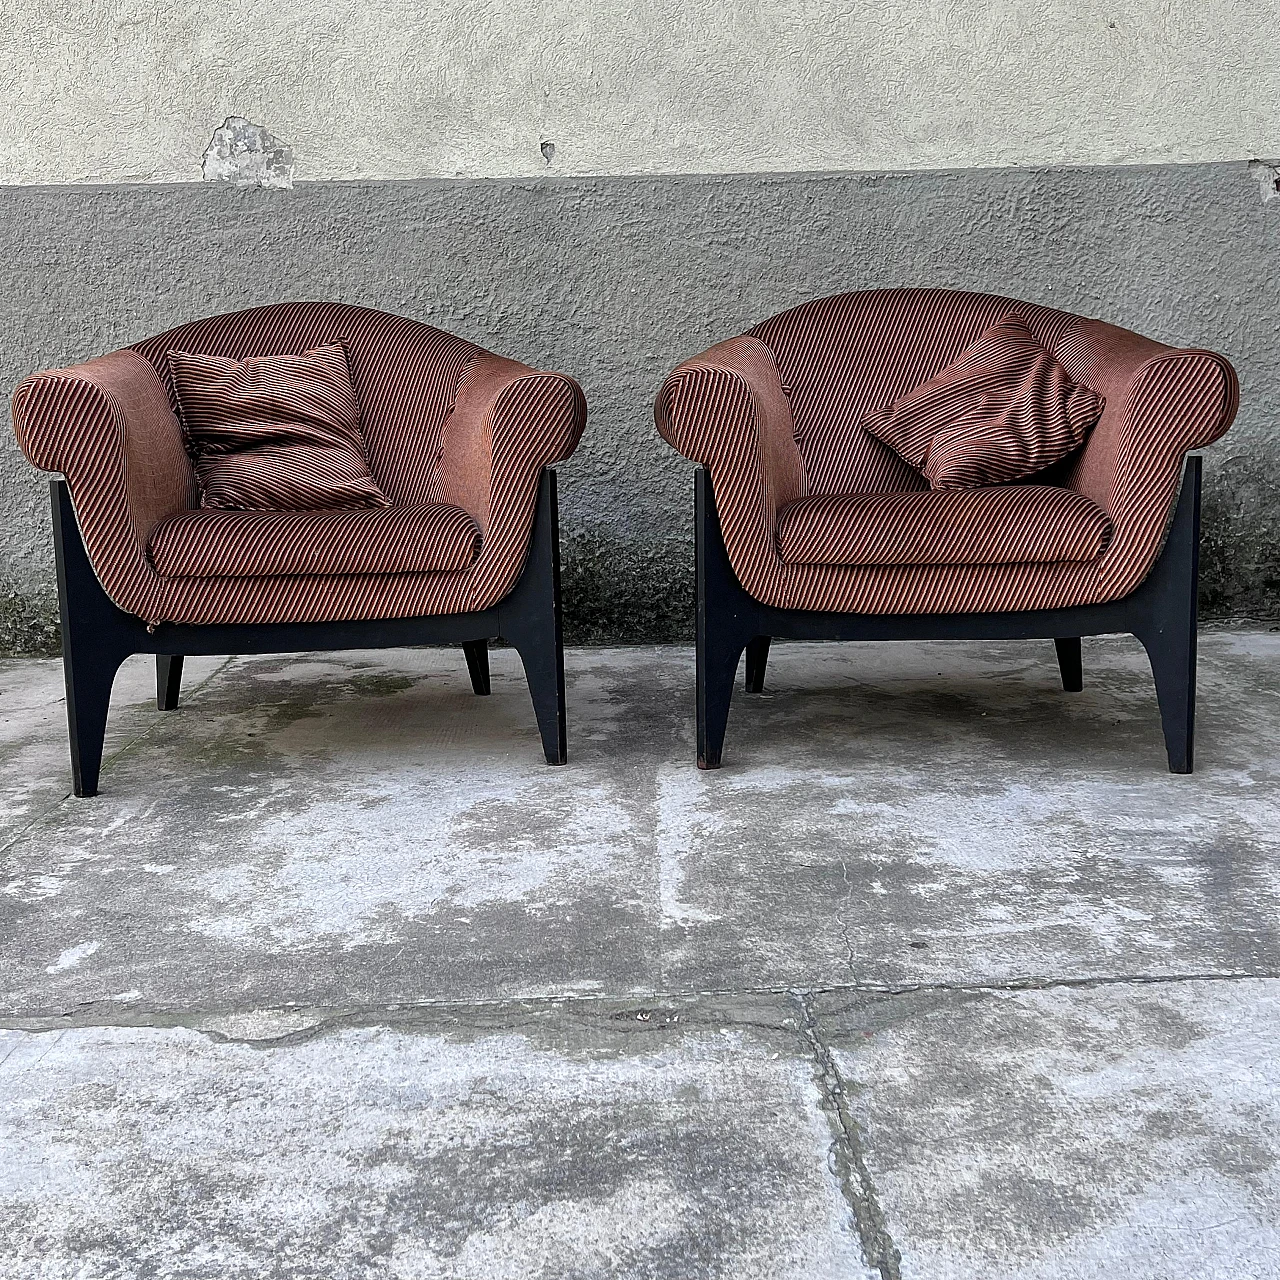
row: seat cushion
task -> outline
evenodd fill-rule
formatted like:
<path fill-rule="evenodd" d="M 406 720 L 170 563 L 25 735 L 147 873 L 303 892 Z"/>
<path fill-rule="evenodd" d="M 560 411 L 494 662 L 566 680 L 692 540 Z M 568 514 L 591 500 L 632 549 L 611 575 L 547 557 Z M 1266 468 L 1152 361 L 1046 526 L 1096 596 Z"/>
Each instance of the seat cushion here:
<path fill-rule="evenodd" d="M 231 509 L 301 510 L 388 506 L 389 502 L 370 472 L 360 427 L 359 405 L 342 344 L 329 344 L 298 355 L 251 357 L 241 360 L 170 350 L 168 363 L 188 447 L 192 454 L 204 508 Z"/>
<path fill-rule="evenodd" d="M 1040 485 L 1013 485 L 992 488 L 817 496 L 797 500 L 782 511 L 778 529 L 780 557 L 787 564 L 849 566 L 906 565 L 989 565 L 1093 560 L 1105 549 L 1112 528 L 1106 513 L 1088 498 L 1067 489 Z"/>
<path fill-rule="evenodd" d="M 1001 484 L 1033 475 L 1077 450 L 1103 410 L 1103 400 L 1090 389 L 1074 382 L 1060 363 L 1041 345 L 1018 315 L 1009 315 L 993 325 L 942 372 L 864 418 L 861 426 L 925 476 L 934 490 Z"/>
<path fill-rule="evenodd" d="M 300 574 L 323 575 L 451 571 L 468 569 L 478 556 L 481 533 L 468 512 L 448 504 L 430 503 L 408 506 L 299 512 L 237 511 L 193 511 L 173 517 L 155 528 L 148 549 L 157 573 L 166 578 L 217 577 L 261 577 Z"/>

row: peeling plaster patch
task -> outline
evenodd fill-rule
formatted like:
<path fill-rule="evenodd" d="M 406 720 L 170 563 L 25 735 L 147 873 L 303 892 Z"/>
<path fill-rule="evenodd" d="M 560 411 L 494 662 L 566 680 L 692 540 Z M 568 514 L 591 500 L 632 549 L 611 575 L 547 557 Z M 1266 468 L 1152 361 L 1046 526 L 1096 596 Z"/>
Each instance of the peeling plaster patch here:
<path fill-rule="evenodd" d="M 263 127 L 242 117 L 226 117 L 222 126 L 214 131 L 210 144 L 203 157 L 202 172 L 204 180 L 230 182 L 240 188 L 291 189 L 293 185 L 294 158 L 291 148 Z"/>
<path fill-rule="evenodd" d="M 73 967 L 99 950 L 101 944 L 96 941 L 76 945 L 63 951 L 53 965 L 47 966 L 46 972 L 50 974 L 58 973 Z"/>
<path fill-rule="evenodd" d="M 1249 170 L 1260 186 L 1263 204 L 1280 198 L 1280 160 L 1251 160 L 1248 166 Z"/>
<path fill-rule="evenodd" d="M 540 150 L 548 166 L 553 163 L 556 151 L 556 145 L 550 141 L 543 141 L 540 146 Z"/>

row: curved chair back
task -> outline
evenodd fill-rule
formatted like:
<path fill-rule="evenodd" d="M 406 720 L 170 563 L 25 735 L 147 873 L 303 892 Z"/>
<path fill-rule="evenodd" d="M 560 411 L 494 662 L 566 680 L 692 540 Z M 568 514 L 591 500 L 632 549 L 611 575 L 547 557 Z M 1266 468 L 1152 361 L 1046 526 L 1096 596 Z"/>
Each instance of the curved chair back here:
<path fill-rule="evenodd" d="M 1056 356 L 1063 337 L 1080 319 L 1067 313 L 1000 297 L 942 289 L 905 288 L 848 293 L 805 303 L 759 324 L 749 331 L 772 349 L 791 403 L 798 446 L 805 465 L 811 494 L 926 489 L 927 482 L 885 446 L 859 428 L 862 418 L 942 371 L 990 326 L 1011 313 L 1021 317 L 1039 341 Z"/>
<path fill-rule="evenodd" d="M 289 302 L 201 319 L 141 341 L 132 347 L 156 368 L 173 398 L 165 354 L 172 349 L 236 359 L 297 353 L 339 341 L 345 346 L 360 402 L 362 424 L 372 472 L 393 503 L 415 503 L 438 500 L 438 468 L 443 426 L 466 366 L 486 352 L 474 344 L 419 322 L 362 307 L 330 302 Z M 413 447 L 404 447 L 405 436 L 413 437 Z"/>

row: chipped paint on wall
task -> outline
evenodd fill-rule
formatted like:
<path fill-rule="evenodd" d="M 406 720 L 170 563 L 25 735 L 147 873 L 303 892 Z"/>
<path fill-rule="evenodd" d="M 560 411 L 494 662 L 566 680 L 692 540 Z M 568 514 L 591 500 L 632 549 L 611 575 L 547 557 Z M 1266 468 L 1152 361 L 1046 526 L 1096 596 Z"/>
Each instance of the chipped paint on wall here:
<path fill-rule="evenodd" d="M 291 149 L 267 129 L 240 116 L 229 116 L 214 133 L 203 158 L 202 175 L 205 181 L 228 181 L 241 188 L 290 189 L 293 185 L 294 158 Z"/>

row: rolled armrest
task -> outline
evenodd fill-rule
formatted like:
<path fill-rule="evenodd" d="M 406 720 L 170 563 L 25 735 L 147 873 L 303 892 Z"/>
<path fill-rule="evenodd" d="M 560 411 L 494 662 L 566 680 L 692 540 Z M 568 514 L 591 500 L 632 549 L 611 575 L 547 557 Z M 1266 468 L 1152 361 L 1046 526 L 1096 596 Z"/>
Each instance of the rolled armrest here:
<path fill-rule="evenodd" d="M 1066 483 L 1090 498 L 1110 514 L 1115 533 L 1104 559 L 1103 576 L 1110 596 L 1125 594 L 1142 582 L 1159 552 L 1172 511 L 1186 452 L 1210 445 L 1227 431 L 1238 408 L 1239 391 L 1236 373 L 1225 357 L 1207 350 L 1171 348 L 1099 321 L 1083 321 L 1063 343 L 1058 356 L 1070 372 L 1106 398 L 1106 407 Z"/>
<path fill-rule="evenodd" d="M 729 558 L 743 581 L 749 567 L 779 564 L 775 534 L 780 511 L 785 505 L 809 494 L 802 459 L 795 440 L 792 415 L 774 355 L 762 341 L 748 335 L 722 342 L 677 367 L 661 387 L 654 410 L 659 433 L 683 455 L 706 465 L 710 471 Z"/>
<path fill-rule="evenodd" d="M 536 370 L 513 360 L 487 354 L 473 361 L 462 374 L 451 413 L 444 426 L 440 471 L 444 500 L 468 510 L 486 536 L 505 510 L 507 490 L 531 479 L 533 489 L 542 468 L 571 457 L 585 426 L 586 403 L 578 383 L 565 375 Z"/>
<path fill-rule="evenodd" d="M 159 584 L 146 555 L 147 540 L 158 523 L 197 504 L 197 491 L 193 469 L 183 444 L 182 432 L 160 378 L 149 362 L 131 350 L 123 350 L 65 369 L 46 371 L 29 376 L 16 389 L 11 406 L 16 437 L 27 458 L 42 470 L 61 473 L 66 477 L 89 558 L 107 593 L 125 610 L 147 616 Z"/>
<path fill-rule="evenodd" d="M 507 358 L 486 354 L 469 363 L 460 380 L 453 407 L 443 429 L 440 475 L 443 500 L 466 509 L 481 527 L 481 553 L 473 570 L 477 580 L 477 600 L 496 601 L 513 585 L 523 563 L 531 533 L 539 479 L 542 468 L 570 458 L 580 439 L 586 422 L 586 401 L 578 382 L 566 375 L 536 370 Z"/>

